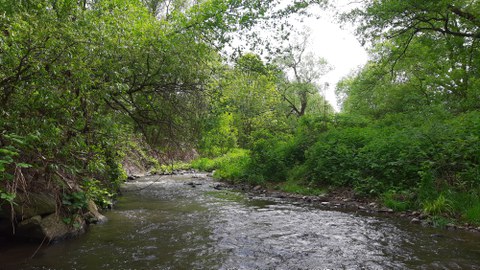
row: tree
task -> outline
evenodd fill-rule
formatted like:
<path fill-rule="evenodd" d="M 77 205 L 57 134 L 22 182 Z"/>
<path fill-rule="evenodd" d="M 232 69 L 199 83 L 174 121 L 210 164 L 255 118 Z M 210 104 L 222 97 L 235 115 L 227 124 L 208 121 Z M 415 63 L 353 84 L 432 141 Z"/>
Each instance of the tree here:
<path fill-rule="evenodd" d="M 238 145 L 241 147 L 248 147 L 252 142 L 252 133 L 261 129 L 273 132 L 284 129 L 282 117 L 278 109 L 280 102 L 280 97 L 276 89 L 274 71 L 272 66 L 264 64 L 262 60 L 256 55 L 249 53 L 238 58 L 233 68 L 227 68 L 215 88 L 218 89 L 219 96 L 216 97 L 215 110 L 223 113 L 227 112 L 233 115 L 234 122 L 233 123 L 238 131 Z"/>
<path fill-rule="evenodd" d="M 416 1 L 384 1 L 368 1 L 364 9 L 358 9 L 349 14 L 350 18 L 358 21 L 361 25 L 357 30 L 360 38 L 367 39 L 372 43 L 374 60 L 381 64 L 376 66 L 376 70 L 383 70 L 384 76 L 391 87 L 383 87 L 386 91 L 381 94 L 377 91 L 377 96 L 392 96 L 394 88 L 398 89 L 396 96 L 401 98 L 396 100 L 397 104 L 405 104 L 406 109 L 423 105 L 442 105 L 446 110 L 459 112 L 478 108 L 479 100 L 478 90 L 479 60 L 480 53 L 477 16 L 478 3 L 467 1 L 424 1 L 420 4 Z M 372 69 L 371 65 L 366 69 Z"/>
<path fill-rule="evenodd" d="M 5 190 L 11 193 L 53 189 L 60 202 L 62 194 L 80 190 L 84 179 L 97 179 L 110 188 L 116 186 L 123 176 L 120 164 L 125 143 L 138 132 L 153 146 L 161 150 L 182 147 L 192 147 L 198 138 L 199 121 L 205 109 L 205 90 L 213 72 L 211 68 L 219 59 L 216 47 L 223 43 L 222 36 L 244 22 L 240 22 L 240 14 L 251 16 L 244 23 L 259 17 L 267 3 L 253 3 L 242 1 L 205 1 L 185 10 L 177 9 L 167 18 L 155 18 L 140 1 L 126 0 L 104 0 L 88 1 L 66 0 L 30 0 L 26 1 L 0 1 L 0 101 L 2 105 L 0 109 L 0 191 L 2 198 Z"/>
<path fill-rule="evenodd" d="M 172 13 L 177 12 L 185 12 L 193 3 L 192 1 L 176 0 L 177 1 L 171 0 L 140 0 L 147 8 L 151 14 L 155 17 L 162 19 L 167 19 L 171 18 Z"/>
<path fill-rule="evenodd" d="M 454 36 L 472 40 L 480 38 L 480 16 L 478 12 L 480 5 L 477 1 L 457 0 L 423 1 L 421 2 L 413 0 L 400 1 L 388 0 L 382 0 L 380 1 L 367 1 L 366 5 L 364 9 L 357 9 L 348 15 L 361 23 L 359 30 L 365 37 L 372 38 L 381 37 L 386 38 L 390 38 L 403 35 L 407 35 L 413 37 L 422 33 L 439 37 Z"/>
<path fill-rule="evenodd" d="M 308 33 L 303 33 L 301 41 L 297 43 L 289 45 L 289 46 L 282 56 L 275 61 L 279 68 L 283 71 L 278 90 L 288 107 L 288 115 L 295 115 L 299 118 L 309 112 L 325 112 L 332 113 L 333 111 L 330 105 L 326 106 L 326 101 L 320 94 L 321 88 L 317 81 L 331 69 L 325 59 L 316 56 L 311 53 L 306 51 L 309 37 Z M 323 103 L 325 106 L 317 106 Z"/>

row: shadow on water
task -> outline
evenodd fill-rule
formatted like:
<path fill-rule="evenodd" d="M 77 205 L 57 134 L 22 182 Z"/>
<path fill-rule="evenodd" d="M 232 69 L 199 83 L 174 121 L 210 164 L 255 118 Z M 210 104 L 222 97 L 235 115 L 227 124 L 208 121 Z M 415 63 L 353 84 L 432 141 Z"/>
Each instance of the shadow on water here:
<path fill-rule="evenodd" d="M 212 180 L 198 179 L 188 175 L 169 177 L 150 176 L 126 184 L 124 193 L 115 210 L 108 212 L 109 223 L 92 226 L 87 234 L 79 238 L 42 248 L 33 259 L 28 259 L 37 248 L 38 244 L 26 243 L 2 243 L 0 247 L 0 269 L 313 269 L 480 269 L 480 235 L 472 233 L 443 231 L 411 225 L 407 222 L 378 216 L 370 216 L 348 212 L 327 211 L 304 205 L 293 204 L 277 199 L 249 198 L 243 194 L 214 189 Z"/>

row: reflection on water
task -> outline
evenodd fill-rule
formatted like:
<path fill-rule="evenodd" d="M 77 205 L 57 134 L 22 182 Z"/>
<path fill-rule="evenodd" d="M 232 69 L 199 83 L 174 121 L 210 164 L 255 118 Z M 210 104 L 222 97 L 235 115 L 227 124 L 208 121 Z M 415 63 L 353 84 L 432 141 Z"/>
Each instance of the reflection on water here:
<path fill-rule="evenodd" d="M 480 236 L 474 233 L 441 231 L 429 228 L 424 228 L 401 221 L 378 217 L 332 211 L 326 211 L 303 205 L 262 198 L 257 199 L 213 189 L 213 181 L 193 179 L 189 175 L 169 177 L 151 176 L 126 184 L 125 191 L 115 210 L 107 213 L 110 220 L 107 224 L 91 226 L 90 232 L 80 238 L 49 246 L 40 250 L 33 259 L 26 259 L 34 253 L 38 246 L 31 244 L 0 246 L 0 269 L 311 269 L 480 269 Z M 193 181 L 202 185 L 185 185 Z"/>

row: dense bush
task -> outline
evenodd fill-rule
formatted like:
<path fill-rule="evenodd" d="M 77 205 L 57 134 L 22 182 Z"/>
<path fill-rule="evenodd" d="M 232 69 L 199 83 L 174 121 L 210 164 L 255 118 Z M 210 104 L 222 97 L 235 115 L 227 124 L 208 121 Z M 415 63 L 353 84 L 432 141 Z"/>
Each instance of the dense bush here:
<path fill-rule="evenodd" d="M 262 136 L 254 142 L 251 154 L 251 163 L 249 167 L 250 172 L 256 175 L 265 181 L 276 182 L 281 182 L 286 180 L 288 169 L 295 161 L 290 156 L 291 153 L 292 139 L 288 137 L 280 138 Z"/>
<path fill-rule="evenodd" d="M 347 128 L 343 129 L 336 129 L 325 133 L 320 136 L 315 144 L 307 150 L 306 155 L 307 158 L 306 163 L 308 170 L 308 179 L 313 182 L 323 185 L 352 186 L 357 182 L 361 180 L 361 175 L 363 168 L 360 167 L 362 161 L 359 157 L 361 150 L 368 142 L 374 138 L 374 131 L 368 128 Z"/>
<path fill-rule="evenodd" d="M 261 179 L 258 179 L 250 172 L 249 167 L 251 165 L 251 161 L 250 152 L 246 150 L 237 148 L 231 150 L 227 153 L 216 158 L 201 158 L 191 161 L 191 167 L 198 170 L 207 171 L 214 171 L 213 177 L 220 179 L 236 182 L 245 182 L 247 181 L 252 183 L 261 182 Z"/>

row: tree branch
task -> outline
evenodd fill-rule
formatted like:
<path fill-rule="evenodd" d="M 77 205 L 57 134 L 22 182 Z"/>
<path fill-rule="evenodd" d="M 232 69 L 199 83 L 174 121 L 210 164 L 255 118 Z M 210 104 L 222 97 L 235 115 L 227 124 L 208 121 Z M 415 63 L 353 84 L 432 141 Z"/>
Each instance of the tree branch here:
<path fill-rule="evenodd" d="M 458 16 L 468 20 L 477 26 L 480 26 L 480 20 L 474 15 L 468 12 L 464 11 L 459 8 L 452 5 L 448 5 L 448 8 L 450 11 Z"/>

